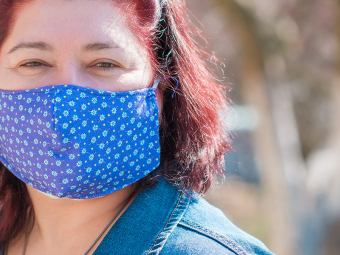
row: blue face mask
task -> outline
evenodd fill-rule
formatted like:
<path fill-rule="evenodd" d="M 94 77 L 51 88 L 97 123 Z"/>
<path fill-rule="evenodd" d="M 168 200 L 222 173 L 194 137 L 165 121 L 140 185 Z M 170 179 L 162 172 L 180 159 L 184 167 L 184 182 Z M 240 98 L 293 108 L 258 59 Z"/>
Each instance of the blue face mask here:
<path fill-rule="evenodd" d="M 123 188 L 139 180 L 158 167 L 160 162 L 159 125 L 159 110 L 156 97 L 156 88 L 146 88 L 132 91 L 120 92 L 101 91 L 72 85 L 57 85 L 22 91 L 8 91 L 0 90 L 0 161 L 16 176 L 25 183 L 45 193 L 57 196 L 78 199 L 94 198 L 108 194 Z"/>

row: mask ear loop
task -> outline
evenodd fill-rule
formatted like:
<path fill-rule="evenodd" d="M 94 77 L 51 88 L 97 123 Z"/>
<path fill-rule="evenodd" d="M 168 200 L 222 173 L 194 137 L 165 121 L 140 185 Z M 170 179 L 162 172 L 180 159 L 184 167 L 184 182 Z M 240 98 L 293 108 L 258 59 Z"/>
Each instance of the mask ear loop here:
<path fill-rule="evenodd" d="M 173 91 L 172 98 L 173 98 L 176 91 L 178 87 L 179 83 L 177 79 L 173 77 L 165 77 L 167 78 L 163 78 L 158 80 L 154 83 L 153 88 L 157 88 L 160 81 L 161 82 L 163 80 L 169 79 L 173 79 L 175 80 L 177 84 L 175 90 Z"/>

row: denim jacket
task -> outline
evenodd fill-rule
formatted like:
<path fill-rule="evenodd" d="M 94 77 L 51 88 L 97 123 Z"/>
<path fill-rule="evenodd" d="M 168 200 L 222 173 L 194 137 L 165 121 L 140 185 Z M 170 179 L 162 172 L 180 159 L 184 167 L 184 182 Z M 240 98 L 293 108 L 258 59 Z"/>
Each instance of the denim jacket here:
<path fill-rule="evenodd" d="M 195 192 L 187 192 L 181 191 L 174 187 L 164 179 L 154 187 L 138 194 L 133 202 L 113 226 L 109 232 L 93 254 L 96 255 L 157 255 L 173 254 L 180 255 L 198 255 L 202 254 L 225 255 L 254 255 L 268 255 L 273 254 L 260 241 L 244 232 L 229 221 L 222 211 L 211 205 L 204 199 Z"/>
<path fill-rule="evenodd" d="M 179 190 L 164 179 L 153 188 L 140 192 L 124 213 L 117 221 L 110 230 L 94 253 L 94 255 L 162 255 L 170 254 L 181 255 L 201 255 L 205 254 L 214 255 L 268 255 L 273 254 L 260 241 L 244 232 L 229 221 L 222 211 L 211 205 L 204 199 L 195 192 L 186 192 Z"/>

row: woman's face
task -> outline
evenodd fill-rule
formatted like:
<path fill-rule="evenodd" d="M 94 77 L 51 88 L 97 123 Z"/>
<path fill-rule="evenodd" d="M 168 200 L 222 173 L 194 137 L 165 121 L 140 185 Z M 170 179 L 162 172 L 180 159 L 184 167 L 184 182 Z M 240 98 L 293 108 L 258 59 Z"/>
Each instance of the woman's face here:
<path fill-rule="evenodd" d="M 96 89 L 112 91 L 125 91 L 138 89 L 150 86 L 153 82 L 155 74 L 151 67 L 150 59 L 146 50 L 138 43 L 137 39 L 125 23 L 121 12 L 109 0 L 34 0 L 21 8 L 17 13 L 15 22 L 11 32 L 0 49 L 0 90 L 23 90 L 53 85 L 71 84 Z"/>

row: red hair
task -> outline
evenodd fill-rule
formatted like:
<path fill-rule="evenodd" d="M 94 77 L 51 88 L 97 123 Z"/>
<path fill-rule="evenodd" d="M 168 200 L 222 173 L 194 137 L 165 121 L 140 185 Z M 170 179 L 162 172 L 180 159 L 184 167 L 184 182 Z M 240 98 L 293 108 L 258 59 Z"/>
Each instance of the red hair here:
<path fill-rule="evenodd" d="M 224 122 L 221 118 L 221 113 L 226 113 L 227 107 L 227 102 L 221 85 L 216 82 L 204 61 L 205 53 L 200 49 L 190 35 L 200 35 L 200 31 L 190 23 L 186 11 L 185 1 L 181 0 L 112 0 L 125 14 L 130 27 L 138 37 L 139 41 L 146 47 L 152 60 L 153 65 L 159 77 L 174 77 L 180 82 L 173 98 L 172 95 L 177 82 L 171 79 L 165 80 L 159 85 L 163 92 L 163 110 L 160 134 L 161 138 L 161 166 L 138 182 L 140 188 L 145 188 L 154 185 L 163 175 L 176 186 L 186 187 L 203 195 L 213 183 L 217 174 L 223 175 L 225 153 L 231 150 L 230 140 Z M 26 222 L 27 210 L 32 205 L 25 184 L 17 178 L 0 163 L 0 245 L 7 243 L 18 235 Z M 0 48 L 8 35 L 16 13 L 18 9 L 26 0 L 0 0 Z"/>

